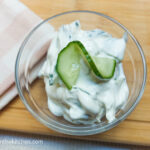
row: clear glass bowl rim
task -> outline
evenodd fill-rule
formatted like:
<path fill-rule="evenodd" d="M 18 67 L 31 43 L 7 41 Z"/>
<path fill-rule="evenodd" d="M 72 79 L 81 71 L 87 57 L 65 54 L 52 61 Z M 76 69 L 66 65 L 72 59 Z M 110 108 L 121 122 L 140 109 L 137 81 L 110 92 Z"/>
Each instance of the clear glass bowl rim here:
<path fill-rule="evenodd" d="M 114 127 L 124 120 L 134 109 L 139 102 L 144 92 L 144 90 L 146 83 L 147 73 L 147 69 L 146 60 L 142 48 L 139 43 L 130 31 L 124 26 L 114 19 L 113 18 L 101 13 L 93 11 L 85 10 L 78 10 L 74 11 L 69 11 L 61 13 L 58 14 L 48 18 L 43 21 L 34 28 L 32 30 L 27 36 L 21 45 L 19 51 L 17 55 L 15 66 L 15 80 L 18 92 L 21 99 L 25 106 L 32 115 L 43 124 L 49 128 L 62 133 L 72 135 L 79 135 L 77 136 L 86 135 L 91 135 L 104 132 Z M 59 16 L 66 15 L 66 14 L 70 14 L 72 13 L 88 13 L 98 15 L 107 19 L 111 21 L 119 26 L 128 33 L 136 45 L 139 51 L 142 58 L 142 60 L 144 72 L 142 85 L 138 96 L 135 102 L 129 110 L 119 118 L 118 118 L 114 121 L 104 126 L 98 127 L 100 128 L 91 129 L 87 129 L 83 127 L 82 128 L 83 130 L 76 128 L 70 127 L 72 128 L 67 128 L 63 125 L 59 123 L 52 120 L 51 124 L 47 122 L 37 114 L 36 113 L 28 104 L 21 90 L 19 79 L 19 66 L 20 58 L 26 44 L 35 30 L 43 24 Z"/>

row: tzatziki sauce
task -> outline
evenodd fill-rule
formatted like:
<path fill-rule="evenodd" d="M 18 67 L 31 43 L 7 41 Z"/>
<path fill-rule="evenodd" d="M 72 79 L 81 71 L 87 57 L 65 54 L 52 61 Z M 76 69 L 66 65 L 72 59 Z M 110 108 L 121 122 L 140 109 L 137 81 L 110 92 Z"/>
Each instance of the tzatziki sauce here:
<path fill-rule="evenodd" d="M 68 121 L 74 124 L 92 124 L 97 122 L 101 122 L 101 120 L 104 116 L 110 122 L 114 121 L 116 112 L 122 108 L 126 103 L 129 95 L 129 91 L 125 75 L 123 69 L 122 61 L 124 57 L 127 39 L 127 35 L 125 32 L 122 38 L 114 38 L 108 33 L 99 29 L 90 30 L 86 31 L 81 29 L 81 25 L 79 21 L 75 21 L 70 24 L 64 25 L 60 27 L 58 31 L 56 31 L 53 38 L 48 51 L 47 58 L 42 67 L 39 73 L 39 76 L 42 76 L 44 79 L 46 94 L 47 92 L 48 106 L 50 112 L 57 116 L 62 116 Z M 100 80 L 94 76 L 91 70 L 87 65 L 84 60 L 81 59 L 81 68 L 78 80 L 71 90 L 68 90 L 58 75 L 56 71 L 56 67 L 57 59 L 59 52 L 70 42 L 76 40 L 81 41 L 91 56 L 104 57 L 113 58 L 117 62 L 114 75 L 111 79 L 107 80 Z"/>

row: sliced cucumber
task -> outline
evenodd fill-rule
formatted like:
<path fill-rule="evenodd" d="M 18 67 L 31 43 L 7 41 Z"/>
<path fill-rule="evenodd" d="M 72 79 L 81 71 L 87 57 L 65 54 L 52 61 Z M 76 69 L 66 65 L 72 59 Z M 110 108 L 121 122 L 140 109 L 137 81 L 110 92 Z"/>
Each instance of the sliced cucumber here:
<path fill-rule="evenodd" d="M 74 84 L 75 86 L 76 81 L 78 78 L 80 70 L 80 55 L 76 47 L 76 44 L 75 44 L 71 42 L 62 50 L 61 51 L 58 56 L 56 67 L 56 70 L 58 74 L 64 83 L 67 87 L 69 89 L 71 89 Z"/>
<path fill-rule="evenodd" d="M 56 66 L 56 70 L 58 74 L 69 90 L 70 89 L 71 89 L 73 85 L 75 85 L 76 82 L 78 78 L 80 70 L 80 57 L 81 55 L 93 71 L 97 76 L 104 79 L 108 79 L 112 77 L 114 74 L 116 64 L 116 60 L 108 58 L 92 57 L 90 55 L 83 45 L 80 41 L 72 41 L 58 54 L 58 57 Z"/>
<path fill-rule="evenodd" d="M 101 77 L 104 79 L 111 79 L 109 78 L 113 77 L 115 70 L 116 64 L 116 60 L 114 59 L 109 58 L 97 57 L 92 57 L 99 72 Z"/>

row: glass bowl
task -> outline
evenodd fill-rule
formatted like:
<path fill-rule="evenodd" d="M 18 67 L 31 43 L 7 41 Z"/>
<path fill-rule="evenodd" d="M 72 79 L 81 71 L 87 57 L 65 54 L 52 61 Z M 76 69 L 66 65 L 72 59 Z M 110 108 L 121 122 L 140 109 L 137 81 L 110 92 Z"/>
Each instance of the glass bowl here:
<path fill-rule="evenodd" d="M 21 46 L 16 60 L 15 73 L 15 78 L 18 91 L 22 101 L 30 113 L 38 120 L 43 124 L 48 127 L 59 132 L 72 135 L 89 135 L 103 132 L 112 128 L 117 125 L 127 117 L 133 110 L 136 106 L 140 100 L 144 91 L 146 80 L 146 63 L 144 55 L 142 49 L 140 45 L 133 35 L 122 25 L 117 21 L 112 18 L 101 13 L 90 11 L 69 11 L 51 17 L 45 20 L 35 27 L 29 34 L 24 41 Z M 91 125 L 75 125 L 70 123 L 66 121 L 61 117 L 56 117 L 48 110 L 47 99 L 45 91 L 43 79 L 39 78 L 36 78 L 41 67 L 43 63 L 46 58 L 46 53 L 50 44 L 52 35 L 53 34 L 51 26 L 56 30 L 63 24 L 68 24 L 75 20 L 80 20 L 83 29 L 88 30 L 92 29 L 99 28 L 111 34 L 115 37 L 122 37 L 123 33 L 126 32 L 128 33 L 128 40 L 127 44 L 124 58 L 123 63 L 124 70 L 129 88 L 129 95 L 128 100 L 124 108 L 116 113 L 116 120 L 108 124 L 105 120 L 99 123 Z"/>

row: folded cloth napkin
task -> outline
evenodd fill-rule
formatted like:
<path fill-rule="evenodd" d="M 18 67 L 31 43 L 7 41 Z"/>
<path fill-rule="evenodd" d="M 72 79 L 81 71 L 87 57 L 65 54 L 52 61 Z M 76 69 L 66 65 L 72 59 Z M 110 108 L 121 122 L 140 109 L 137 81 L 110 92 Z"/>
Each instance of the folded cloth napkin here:
<path fill-rule="evenodd" d="M 39 17 L 30 10 L 18 0 L 0 0 L 0 109 L 1 109 L 13 99 L 17 94 L 17 90 L 15 86 L 14 79 L 14 70 L 16 57 L 22 42 L 26 36 L 31 30 L 34 27 L 40 22 L 42 21 L 40 17 Z M 42 29 L 37 33 L 35 34 L 39 34 L 37 36 L 39 38 L 41 33 L 42 35 L 48 31 L 49 32 L 53 32 L 53 30 L 52 26 L 48 25 L 46 27 Z M 38 44 L 41 45 L 47 42 L 51 38 L 46 36 L 44 40 L 42 40 L 43 43 Z M 37 58 L 40 59 L 40 57 Z"/>

